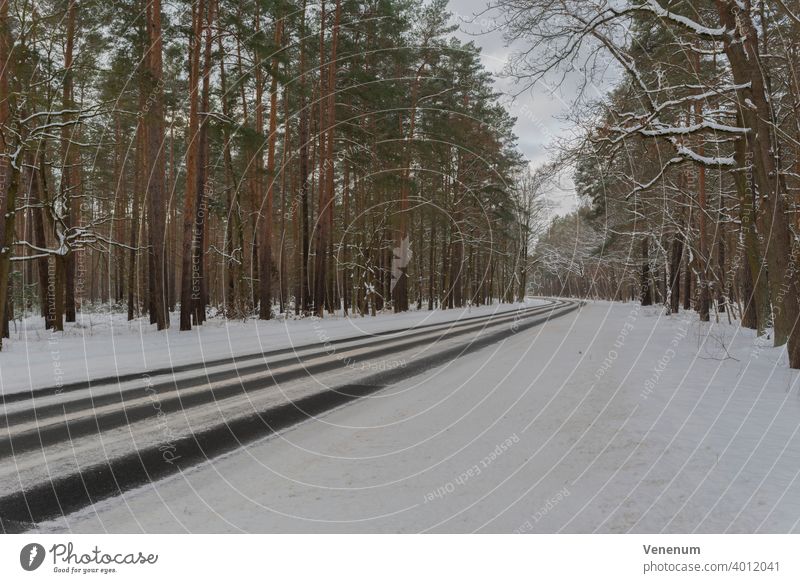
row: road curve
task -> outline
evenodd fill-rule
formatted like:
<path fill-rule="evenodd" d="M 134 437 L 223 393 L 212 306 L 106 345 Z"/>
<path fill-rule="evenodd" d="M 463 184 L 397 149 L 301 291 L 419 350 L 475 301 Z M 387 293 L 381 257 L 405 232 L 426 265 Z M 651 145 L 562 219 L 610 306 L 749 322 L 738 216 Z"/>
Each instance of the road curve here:
<path fill-rule="evenodd" d="M 0 422 L 0 530 L 17 533 L 31 528 L 35 523 L 74 511 L 100 500 L 177 472 L 356 399 L 361 398 L 519 332 L 576 310 L 580 304 L 563 300 L 548 300 L 546 304 L 513 311 L 387 332 L 365 338 L 355 337 L 165 369 L 7 396 Z"/>

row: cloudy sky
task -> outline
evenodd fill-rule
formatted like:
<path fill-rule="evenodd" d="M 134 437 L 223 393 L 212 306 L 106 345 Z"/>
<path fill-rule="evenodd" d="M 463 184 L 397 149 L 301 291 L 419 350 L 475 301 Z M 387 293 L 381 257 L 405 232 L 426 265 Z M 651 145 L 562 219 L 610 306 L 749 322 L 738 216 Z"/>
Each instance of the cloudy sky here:
<path fill-rule="evenodd" d="M 449 9 L 453 16 L 454 23 L 459 25 L 458 37 L 465 41 L 472 41 L 482 48 L 482 57 L 485 67 L 497 76 L 497 89 L 509 95 L 508 107 L 517 120 L 516 132 L 521 150 L 530 161 L 532 168 L 548 159 L 548 147 L 555 138 L 569 135 L 571 127 L 558 117 L 568 111 L 570 105 L 563 95 L 563 90 L 546 87 L 544 83 L 540 83 L 511 100 L 511 95 L 515 95 L 521 90 L 512 80 L 502 77 L 502 70 L 515 47 L 507 47 L 501 33 L 492 30 L 494 23 L 490 14 L 476 16 L 486 8 L 486 0 L 450 0 Z M 555 212 L 562 214 L 574 209 L 576 201 L 571 184 L 568 180 L 561 188 L 554 188 L 548 195 Z"/>

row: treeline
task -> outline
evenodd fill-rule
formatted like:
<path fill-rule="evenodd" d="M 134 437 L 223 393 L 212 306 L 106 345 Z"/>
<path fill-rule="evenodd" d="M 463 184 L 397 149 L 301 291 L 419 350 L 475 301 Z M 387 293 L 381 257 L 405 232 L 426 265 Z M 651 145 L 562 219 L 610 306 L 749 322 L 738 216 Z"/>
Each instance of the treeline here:
<path fill-rule="evenodd" d="M 230 318 L 270 318 L 277 314 L 372 313 L 514 300 L 524 294 L 533 203 L 509 114 L 501 105 L 475 46 L 454 40 L 445 2 L 408 0 L 323 1 L 242 0 L 135 0 L 110 3 L 82 0 L 0 0 L 0 193 L 5 220 L 0 228 L 0 319 L 7 326 L 14 313 L 39 312 L 50 329 L 59 330 L 90 304 L 109 304 L 127 310 L 129 320 L 145 314 L 160 330 L 170 326 L 170 313 L 179 311 L 182 331 L 202 323 L 212 311 Z"/>
<path fill-rule="evenodd" d="M 791 367 L 800 368 L 800 271 L 798 264 L 800 171 L 800 3 L 795 0 L 708 0 L 690 1 L 642 0 L 614 3 L 596 1 L 500 0 L 510 36 L 534 48 L 514 63 L 519 75 L 538 80 L 560 70 L 577 93 L 575 120 L 584 129 L 581 139 L 563 146 L 560 163 L 575 169 L 575 185 L 585 207 L 553 224 L 536 248 L 537 286 L 546 292 L 617 299 L 639 298 L 643 304 L 663 303 L 671 314 L 692 307 L 705 322 L 721 312 L 762 333 L 772 327 L 776 346 L 787 344 Z M 608 83 L 608 70 L 617 74 L 612 90 L 600 99 L 588 99 L 592 82 Z"/>

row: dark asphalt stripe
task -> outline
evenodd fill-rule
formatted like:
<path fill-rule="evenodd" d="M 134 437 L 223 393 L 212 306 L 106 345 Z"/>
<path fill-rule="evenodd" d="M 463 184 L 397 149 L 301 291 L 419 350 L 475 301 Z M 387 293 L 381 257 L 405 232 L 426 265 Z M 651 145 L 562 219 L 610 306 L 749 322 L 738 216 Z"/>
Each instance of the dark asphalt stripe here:
<path fill-rule="evenodd" d="M 92 435 L 99 435 L 103 432 L 154 417 L 153 401 L 104 413 L 95 414 L 14 433 L 0 439 L 0 459 L 7 458 L 30 451 Z M 165 414 L 177 412 L 246 393 L 255 394 L 282 382 L 287 382 L 315 374 L 325 373 L 345 366 L 340 359 L 333 358 L 316 364 L 298 366 L 291 370 L 244 381 L 235 376 L 236 383 L 186 395 L 177 395 L 157 400 L 161 412 Z M 489 322 L 460 327 L 444 333 L 432 341 L 456 337 L 504 324 L 516 318 L 512 316 L 494 319 Z M 377 357 L 396 353 L 400 350 L 412 348 L 419 343 L 419 339 L 412 338 L 404 342 L 375 348 L 358 357 L 364 361 Z M 137 397 L 145 396 L 141 389 L 136 389 Z M 87 412 L 94 412 L 90 403 Z M 58 413 L 63 416 L 66 410 L 62 409 Z M 166 384 L 169 390 L 173 389 L 172 385 Z M 206 384 L 196 382 L 195 386 Z M 112 395 L 119 397 L 119 392 Z"/>
<path fill-rule="evenodd" d="M 365 338 L 389 336 L 411 331 L 413 333 L 439 326 L 440 327 L 483 319 L 487 319 L 516 312 L 504 311 L 493 314 L 481 316 L 474 316 L 448 322 L 421 325 L 408 328 L 377 332 L 367 335 L 361 335 L 324 342 L 311 343 L 268 351 L 230 357 L 208 360 L 202 363 L 191 363 L 183 365 L 170 366 L 134 373 L 128 373 L 120 375 L 112 375 L 89 380 L 63 384 L 57 387 L 46 387 L 23 392 L 19 392 L 8 395 L 0 395 L 0 404 L 12 403 L 30 399 L 51 396 L 90 388 L 94 386 L 123 383 L 142 379 L 145 375 L 152 377 L 174 374 L 195 370 L 200 366 L 209 367 L 227 364 L 232 364 L 315 348 L 352 342 Z M 547 306 L 534 306 L 524 311 L 529 311 L 547 307 L 557 306 L 558 300 L 546 300 L 552 302 Z"/>
<path fill-rule="evenodd" d="M 193 388 L 226 381 L 237 381 L 243 376 L 255 373 L 264 373 L 265 377 L 205 391 L 201 394 L 179 395 L 159 400 L 165 413 L 200 405 L 253 390 L 270 387 L 279 382 L 290 381 L 310 373 L 326 372 L 342 365 L 337 358 L 332 364 L 326 363 L 304 365 L 304 360 L 325 355 L 329 352 L 321 353 L 279 360 L 268 364 L 263 363 L 180 380 L 149 384 L 120 391 L 37 407 L 34 402 L 32 408 L 6 414 L 0 421 L 0 427 L 8 427 L 13 431 L 14 425 L 36 421 L 42 421 L 82 411 L 89 411 L 112 404 L 122 405 L 127 398 L 140 399 L 150 394 Z M 69 431 L 73 438 L 127 424 L 143 419 L 152 414 L 152 402 L 116 411 L 70 421 Z M 36 428 L 9 438 L 0 438 L 0 458 L 67 439 L 67 428 L 63 423 L 52 427 Z M 511 320 L 553 310 L 551 306 L 543 306 L 531 312 L 498 316 L 489 321 L 449 328 L 431 342 L 453 337 L 476 330 L 500 325 Z M 363 360 L 415 345 L 420 334 L 414 334 L 396 339 L 405 341 L 385 348 L 376 348 L 359 357 Z M 271 375 L 268 369 L 297 365 L 295 370 Z M 370 342 L 353 347 L 353 349 L 369 348 Z M 421 335 L 433 333 L 428 331 Z"/>
<path fill-rule="evenodd" d="M 520 332 L 577 310 L 581 304 L 575 303 L 544 316 L 519 322 L 516 327 L 502 330 L 481 337 L 464 346 L 452 348 L 418 360 L 410 366 L 368 376 L 360 383 L 327 390 L 250 416 L 237 419 L 176 440 L 173 444 L 176 458 L 172 464 L 165 461 L 163 449 L 155 446 L 122 456 L 52 481 L 44 482 L 0 498 L 0 527 L 6 532 L 21 532 L 35 527 L 36 523 L 73 512 L 106 498 L 119 495 L 128 490 L 185 470 L 200 463 L 345 404 L 376 392 L 386 387 L 447 363 L 459 357 L 491 345 Z"/>

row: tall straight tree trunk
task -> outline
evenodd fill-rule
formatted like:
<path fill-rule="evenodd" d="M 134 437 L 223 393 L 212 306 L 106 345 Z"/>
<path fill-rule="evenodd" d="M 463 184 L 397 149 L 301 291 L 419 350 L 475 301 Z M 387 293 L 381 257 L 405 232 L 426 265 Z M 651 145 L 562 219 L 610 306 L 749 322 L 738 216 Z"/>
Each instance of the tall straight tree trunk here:
<path fill-rule="evenodd" d="M 192 330 L 192 306 L 194 297 L 199 293 L 199 287 L 195 290 L 195 278 L 193 260 L 195 215 L 197 207 L 198 166 L 200 145 L 199 134 L 199 71 L 202 23 L 204 11 L 204 0 L 193 3 L 192 30 L 189 47 L 189 92 L 190 104 L 186 172 L 186 189 L 183 208 L 181 291 L 180 331 Z"/>
<path fill-rule="evenodd" d="M 300 187 L 300 207 L 301 253 L 296 255 L 300 265 L 299 274 L 299 291 L 297 295 L 299 302 L 298 313 L 301 309 L 305 314 L 309 307 L 310 292 L 309 287 L 308 266 L 310 246 L 309 226 L 309 113 L 306 98 L 307 89 L 306 78 L 306 44 L 305 40 L 306 32 L 306 1 L 303 0 L 300 30 L 300 53 L 299 62 L 300 72 L 299 105 L 300 109 L 299 130 L 300 149 L 299 153 Z"/>
<path fill-rule="evenodd" d="M 76 131 L 77 125 L 64 124 L 61 133 L 62 158 L 61 193 L 66 208 L 68 227 L 76 227 L 79 205 L 77 201 L 80 177 L 79 160 L 77 153 L 77 148 L 71 144 L 71 135 Z M 78 4 L 77 0 L 71 0 L 68 8 L 66 36 L 64 59 L 65 68 L 62 91 L 62 105 L 64 110 L 75 110 L 73 82 L 73 58 Z M 74 322 L 76 318 L 75 282 L 76 260 L 75 255 L 70 249 L 65 259 L 65 314 L 67 322 Z M 75 118 L 72 114 L 64 115 L 65 121 Z"/>
<path fill-rule="evenodd" d="M 134 184 L 131 195 L 131 214 L 129 239 L 127 283 L 128 295 L 128 311 L 127 316 L 129 321 L 134 319 L 139 313 L 138 307 L 137 280 L 138 253 L 140 218 L 140 192 L 144 185 L 146 174 L 144 170 L 146 142 L 145 131 L 145 124 L 143 119 L 138 119 L 136 133 L 136 148 L 134 178 Z M 143 113 L 146 101 L 146 94 L 144 90 L 140 90 L 139 101 L 139 110 Z M 140 83 L 144 84 L 143 72 L 140 76 Z"/>
<path fill-rule="evenodd" d="M 455 308 L 463 307 L 463 283 L 464 243 L 462 233 L 457 233 L 452 244 L 453 249 L 450 267 L 451 271 L 449 292 L 451 298 L 450 307 Z"/>
<path fill-rule="evenodd" d="M 531 227 L 530 223 L 531 219 L 529 213 L 526 217 L 527 223 L 521 237 L 520 245 L 521 249 L 520 255 L 519 280 L 519 291 L 516 298 L 518 302 L 524 302 L 527 294 L 528 280 L 528 264 L 529 242 Z"/>
<path fill-rule="evenodd" d="M 430 311 L 434 309 L 435 305 L 435 275 L 436 271 L 435 267 L 436 263 L 436 258 L 435 251 L 437 238 L 436 227 L 437 223 L 435 215 L 432 212 L 431 217 L 431 232 L 429 244 L 429 254 L 428 261 L 429 265 L 428 290 L 428 310 Z"/>
<path fill-rule="evenodd" d="M 44 161 L 44 151 L 40 149 L 37 157 L 28 153 L 28 162 L 30 169 L 30 183 L 29 198 L 31 206 L 29 213 L 32 237 L 35 245 L 40 248 L 46 248 L 46 242 L 44 213 L 46 212 L 44 188 L 41 177 L 43 173 Z M 42 257 L 35 260 L 41 307 L 41 314 L 45 321 L 45 329 L 51 329 L 53 319 L 49 309 L 49 288 L 48 257 Z"/>
<path fill-rule="evenodd" d="M 224 126 L 222 131 L 223 145 L 223 153 L 226 181 L 225 187 L 226 197 L 226 213 L 224 249 L 225 255 L 223 259 L 225 284 L 224 291 L 226 317 L 231 318 L 244 316 L 244 307 L 239 300 L 242 265 L 238 264 L 234 254 L 236 249 L 241 243 L 241 224 L 239 212 L 239 186 L 235 177 L 231 147 L 231 134 Z M 218 44 L 221 100 L 223 113 L 227 118 L 231 118 L 231 110 L 229 97 L 225 64 L 225 53 L 222 35 L 217 35 Z"/>
<path fill-rule="evenodd" d="M 279 16 L 276 21 L 274 35 L 275 51 L 271 65 L 270 106 L 266 177 L 268 182 L 266 197 L 261 215 L 263 222 L 259 253 L 260 264 L 259 271 L 259 319 L 266 320 L 271 318 L 272 299 L 271 294 L 272 266 L 272 234 L 274 187 L 276 182 L 275 165 L 275 149 L 277 134 L 278 88 L 277 78 L 279 64 L 278 55 L 282 41 L 283 18 Z"/>
<path fill-rule="evenodd" d="M 263 234 L 259 232 L 260 228 L 258 216 L 261 214 L 264 204 L 263 179 L 264 170 L 263 165 L 263 148 L 260 142 L 253 154 L 250 166 L 252 180 L 251 184 L 252 206 L 251 213 L 252 237 L 251 258 L 252 280 L 254 284 L 251 290 L 253 308 L 257 305 L 259 300 L 259 290 L 258 283 L 263 275 L 260 268 L 260 245 Z M 255 88 L 254 129 L 257 136 L 263 136 L 264 128 L 264 113 L 263 100 L 264 84 L 261 58 L 259 52 L 255 51 Z M 261 34 L 261 19 L 259 6 L 257 4 L 254 19 L 254 28 L 257 34 Z"/>
<path fill-rule="evenodd" d="M 707 207 L 706 170 L 704 165 L 698 165 L 698 215 L 699 237 L 699 277 L 698 302 L 697 309 L 700 321 L 710 321 L 710 304 L 709 273 L 710 255 L 708 245 L 707 222 Z M 694 105 L 695 111 L 695 123 L 703 123 L 702 102 L 696 101 Z M 695 72 L 699 75 L 700 67 L 700 55 L 695 52 L 694 57 Z M 705 150 L 702 141 L 697 147 L 698 156 L 705 156 Z"/>
<path fill-rule="evenodd" d="M 653 304 L 653 293 L 650 274 L 649 249 L 649 241 L 647 237 L 643 237 L 641 245 L 641 259 L 642 263 L 641 272 L 641 306 L 648 306 Z"/>
<path fill-rule="evenodd" d="M 174 312 L 176 306 L 177 262 L 178 246 L 179 248 L 177 220 L 178 216 L 177 207 L 177 202 L 173 196 L 168 196 L 169 201 L 167 210 L 168 222 L 167 230 L 168 250 L 165 259 L 165 267 L 168 273 L 166 285 L 167 287 L 167 307 L 169 312 Z M 175 144 L 174 125 L 170 124 L 169 149 L 169 170 L 167 183 L 171 189 L 176 184 L 175 157 Z"/>
<path fill-rule="evenodd" d="M 147 293 L 146 297 L 147 305 L 147 309 L 150 324 L 156 324 L 157 320 L 157 316 L 154 303 L 155 289 L 155 276 L 154 272 L 155 268 L 154 259 L 152 252 L 152 248 L 148 245 L 145 257 L 147 261 Z M 150 232 L 151 228 L 147 219 L 144 223 L 146 230 L 146 237 L 150 242 Z M 148 209 L 149 207 L 149 197 L 146 197 L 146 203 Z"/>
<path fill-rule="evenodd" d="M 292 146 L 291 125 L 290 127 L 291 114 L 289 106 L 289 84 L 285 84 L 283 88 L 282 105 L 284 113 L 283 126 L 283 138 L 280 166 L 281 187 L 280 206 L 280 237 L 279 260 L 279 293 L 280 313 L 284 314 L 287 310 L 286 303 L 288 299 L 288 273 L 286 265 L 287 227 L 287 198 L 290 176 L 294 185 L 294 173 L 288 169 L 288 154 Z M 290 69 L 287 65 L 284 70 L 288 74 Z M 291 192 L 296 191 L 293 187 Z"/>
<path fill-rule="evenodd" d="M 331 54 L 327 73 L 323 67 L 321 72 L 320 107 L 320 137 L 319 205 L 318 214 L 315 265 L 314 308 L 318 317 L 323 317 L 325 308 L 328 283 L 328 256 L 330 243 L 333 201 L 331 196 L 333 189 L 333 157 L 330 149 L 333 143 L 332 101 L 335 97 L 335 88 L 330 84 L 335 81 L 337 21 L 331 34 Z M 326 63 L 325 54 L 326 1 L 322 0 L 321 7 L 320 47 L 320 63 Z M 337 0 L 337 19 L 339 11 Z"/>
<path fill-rule="evenodd" d="M 723 222 L 717 226 L 718 235 L 717 250 L 717 260 L 719 276 L 718 281 L 717 300 L 719 312 L 725 312 L 727 308 L 727 297 L 728 293 L 726 277 L 726 230 Z"/>
<path fill-rule="evenodd" d="M 66 261 L 64 255 L 53 255 L 54 267 L 54 312 L 53 331 L 64 331 L 64 320 L 65 290 L 65 281 Z"/>
<path fill-rule="evenodd" d="M 117 222 L 123 220 L 125 216 L 125 192 L 123 143 L 120 116 L 114 115 L 114 140 L 116 145 L 114 155 L 114 175 L 116 179 L 112 216 L 114 220 L 111 228 L 110 237 L 116 237 L 121 241 L 124 237 L 124 232 L 119 228 L 120 236 L 117 236 Z M 112 301 L 121 303 L 123 299 L 123 276 L 121 267 L 124 261 L 124 249 L 113 249 L 108 253 L 109 270 L 113 275 Z"/>
<path fill-rule="evenodd" d="M 215 8 L 215 0 L 207 0 L 206 9 L 206 22 L 204 28 L 205 43 L 203 57 L 202 84 L 198 141 L 197 176 L 194 234 L 194 242 L 192 254 L 193 283 L 192 304 L 192 318 L 194 324 L 200 325 L 205 322 L 206 308 L 208 304 L 207 267 L 208 223 L 210 219 L 208 209 L 208 194 L 212 189 L 208 166 L 209 152 L 208 128 L 210 108 L 210 87 L 212 36 L 212 30 Z"/>
<path fill-rule="evenodd" d="M 241 181 L 246 184 L 247 197 L 239 197 L 240 221 L 239 227 L 241 251 L 241 262 L 239 268 L 237 303 L 243 316 L 249 312 L 255 273 L 257 268 L 252 261 L 253 256 L 256 218 L 254 209 L 258 209 L 258 195 L 255 170 L 252 164 L 248 164 Z M 242 112 L 242 122 L 244 127 L 248 127 L 250 123 L 248 103 L 245 88 L 245 83 L 239 83 L 239 96 Z M 237 34 L 236 39 L 236 55 L 238 71 L 244 71 L 241 38 Z M 248 162 L 252 159 L 252 148 L 246 145 L 243 149 L 243 154 Z M 243 20 L 242 6 L 237 4 L 237 19 Z"/>
<path fill-rule="evenodd" d="M 684 237 L 684 265 L 683 300 L 683 310 L 690 310 L 692 306 L 693 278 L 693 272 L 691 246 L 691 241 Z M 689 209 L 685 233 L 691 233 L 693 220 L 692 205 L 688 205 Z"/>
<path fill-rule="evenodd" d="M 164 109 L 161 22 L 161 0 L 150 0 L 147 12 L 147 22 L 149 53 L 146 59 L 147 66 L 146 79 L 148 109 L 145 115 L 147 150 L 147 181 L 148 231 L 150 239 L 149 258 L 150 263 L 151 317 L 159 331 L 169 327 L 167 304 L 165 241 L 166 221 L 164 129 Z"/>
<path fill-rule="evenodd" d="M 409 307 L 408 290 L 408 276 L 407 272 L 410 259 L 410 239 L 407 231 L 409 198 L 410 177 L 412 158 L 412 146 L 415 133 L 417 104 L 420 78 L 427 63 L 423 62 L 416 72 L 411 89 L 411 96 L 409 130 L 403 148 L 404 163 L 400 188 L 398 227 L 396 235 L 393 262 L 393 276 L 396 280 L 393 284 L 393 304 L 395 312 L 407 311 Z M 402 133 L 402 123 L 399 131 Z"/>
<path fill-rule="evenodd" d="M 680 283 L 681 267 L 683 255 L 683 241 L 680 233 L 675 233 L 672 240 L 670 259 L 670 312 L 674 314 L 678 314 L 680 307 Z"/>
<path fill-rule="evenodd" d="M 464 182 L 463 177 L 463 168 L 466 162 L 460 149 L 457 154 L 458 163 L 456 173 L 456 179 L 451 186 L 453 197 L 452 223 L 456 226 L 455 233 L 451 228 L 451 251 L 449 285 L 448 291 L 449 297 L 449 308 L 459 308 L 463 306 L 463 267 L 465 246 L 464 241 L 464 233 L 461 220 L 460 200 L 457 200 L 459 191 Z"/>
<path fill-rule="evenodd" d="M 4 154 L 0 159 L 0 208 L 3 218 L 0 222 L 0 241 L 2 245 L 0 252 L 0 322 L 5 322 L 7 318 L 8 290 L 11 264 L 10 260 L 14 241 L 15 216 L 18 170 L 12 166 L 10 156 L 14 150 L 14 145 L 8 141 L 9 132 L 0 132 L 0 153 Z M 11 121 L 10 108 L 9 77 L 13 62 L 11 58 L 12 48 L 8 0 L 0 0 L 0 66 L 0 127 L 6 128 Z M 0 334 L 0 349 L 2 349 L 2 334 Z"/>
<path fill-rule="evenodd" d="M 341 0 L 336 0 L 336 4 L 331 41 L 331 56 L 328 68 L 328 92 L 327 107 L 328 111 L 327 118 L 328 130 L 326 134 L 327 141 L 326 154 L 328 159 L 327 170 L 327 178 L 325 184 L 327 191 L 326 198 L 327 220 L 328 224 L 327 233 L 328 254 L 326 260 L 327 284 L 326 301 L 329 311 L 334 311 L 334 305 L 337 300 L 334 282 L 335 276 L 330 264 L 333 258 L 333 238 L 335 202 L 334 163 L 335 154 L 334 141 L 336 118 L 336 103 L 337 85 L 336 80 L 338 68 L 338 46 L 341 11 Z"/>

